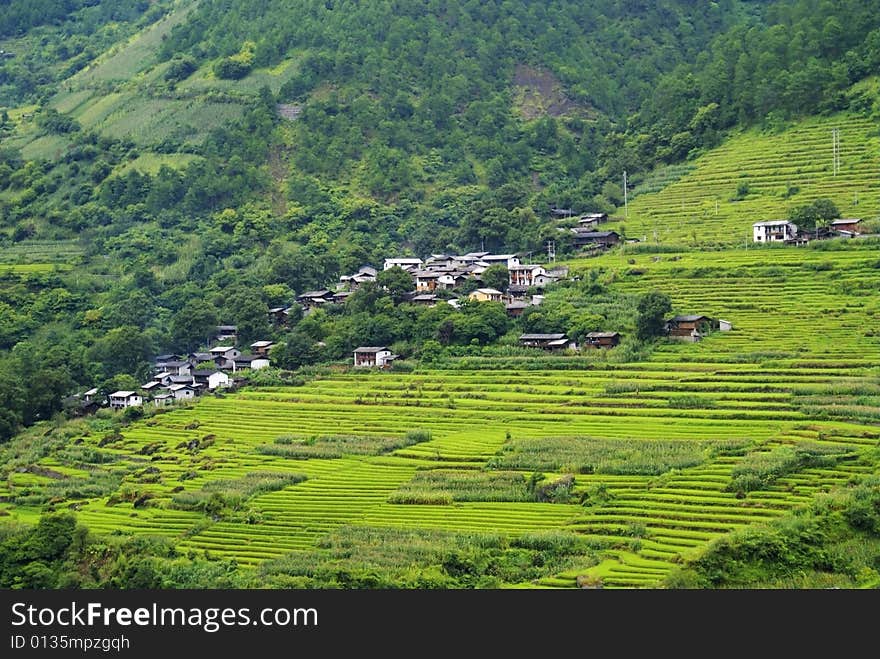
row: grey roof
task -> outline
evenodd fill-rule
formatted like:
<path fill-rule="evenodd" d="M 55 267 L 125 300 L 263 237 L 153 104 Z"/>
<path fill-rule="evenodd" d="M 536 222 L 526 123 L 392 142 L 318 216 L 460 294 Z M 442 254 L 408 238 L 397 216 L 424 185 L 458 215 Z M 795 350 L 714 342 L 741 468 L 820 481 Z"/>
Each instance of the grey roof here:
<path fill-rule="evenodd" d="M 83 396 L 89 396 L 97 394 L 100 390 L 96 387 L 94 387 L 84 392 Z"/>
<path fill-rule="evenodd" d="M 269 309 L 269 313 L 275 314 L 280 313 L 285 311 L 290 307 L 274 307 Z"/>
<path fill-rule="evenodd" d="M 238 330 L 236 325 L 217 325 L 217 330 L 221 332 L 224 331 L 230 331 L 234 332 Z"/>
<path fill-rule="evenodd" d="M 755 222 L 752 227 L 765 226 L 783 226 L 792 223 L 788 220 L 770 220 L 766 221 Z"/>
<path fill-rule="evenodd" d="M 565 333 L 554 333 L 552 334 L 522 334 L 519 338 L 520 341 L 527 340 L 542 340 L 553 341 L 567 338 Z"/>
<path fill-rule="evenodd" d="M 183 384 L 192 383 L 192 376 L 170 376 L 169 380 L 171 384 Z"/>
<path fill-rule="evenodd" d="M 571 229 L 578 237 L 585 238 L 602 238 L 609 237 L 612 235 L 620 235 L 613 231 L 585 231 L 578 229 Z"/>
<path fill-rule="evenodd" d="M 126 398 L 137 395 L 135 391 L 117 391 L 110 394 L 110 397 L 119 398 Z"/>
<path fill-rule="evenodd" d="M 523 309 L 531 306 L 530 303 L 523 301 L 512 301 L 506 305 L 506 309 L 518 309 L 522 308 Z"/>
<path fill-rule="evenodd" d="M 704 315 L 677 315 L 670 319 L 670 322 L 692 322 L 697 321 L 703 319 L 710 319 Z"/>
<path fill-rule="evenodd" d="M 411 301 L 433 301 L 437 299 L 437 296 L 433 294 L 423 294 L 412 297 Z"/>
<path fill-rule="evenodd" d="M 591 332 L 587 334 L 587 338 L 612 338 L 616 336 L 620 336 L 618 332 Z"/>
<path fill-rule="evenodd" d="M 267 347 L 271 346 L 275 342 L 268 340 L 260 340 L 250 344 L 250 347 L 253 348 Z"/>
<path fill-rule="evenodd" d="M 356 353 L 377 353 L 381 351 L 385 351 L 389 348 L 382 346 L 384 347 L 373 347 L 365 346 L 363 347 L 359 347 L 353 351 Z"/>
<path fill-rule="evenodd" d="M 319 290 L 306 292 L 298 296 L 300 298 L 322 298 L 332 294 L 330 290 L 324 289 Z"/>
<path fill-rule="evenodd" d="M 193 377 L 200 378 L 207 378 L 217 373 L 225 375 L 222 371 L 211 369 L 205 370 L 196 370 L 192 372 Z"/>
<path fill-rule="evenodd" d="M 263 356 L 259 355 L 241 355 L 233 359 L 237 363 L 249 363 L 256 360 L 263 359 L 267 359 Z"/>
<path fill-rule="evenodd" d="M 845 225 L 862 222 L 860 218 L 852 218 L 850 219 L 837 219 L 832 221 L 831 224 L 832 226 L 837 225 Z"/>
<path fill-rule="evenodd" d="M 157 381 L 152 381 L 142 385 L 141 388 L 143 390 L 150 390 L 161 386 L 161 383 Z"/>

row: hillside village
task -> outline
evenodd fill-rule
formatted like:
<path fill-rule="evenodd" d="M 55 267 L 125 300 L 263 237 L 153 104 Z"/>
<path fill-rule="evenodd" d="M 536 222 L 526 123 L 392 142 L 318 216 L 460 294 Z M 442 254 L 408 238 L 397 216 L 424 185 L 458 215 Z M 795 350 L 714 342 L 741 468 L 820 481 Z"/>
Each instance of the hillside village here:
<path fill-rule="evenodd" d="M 443 304 L 459 309 L 463 300 L 502 303 L 509 318 L 519 317 L 527 308 L 543 304 L 545 287 L 569 278 L 569 267 L 522 261 L 523 254 L 476 251 L 458 255 L 435 253 L 423 258 L 391 255 L 383 260 L 382 271 L 397 269 L 410 277 L 411 290 L 403 295 L 403 302 L 430 307 Z M 269 353 L 274 341 L 260 340 L 249 345 L 249 355 L 237 348 L 236 325 L 219 325 L 208 350 L 184 355 L 166 354 L 155 357 L 153 377 L 136 390 L 119 390 L 104 395 L 95 387 L 65 401 L 78 414 L 87 414 L 104 407 L 117 410 L 150 404 L 161 407 L 196 398 L 203 394 L 236 387 L 244 382 L 243 372 L 263 369 L 271 365 Z M 753 224 L 753 242 L 764 244 L 803 245 L 810 241 L 834 238 L 857 238 L 867 235 L 859 218 L 842 218 L 813 230 L 803 230 L 790 220 L 759 221 Z M 334 290 L 321 289 L 303 292 L 294 299 L 303 317 L 321 307 L 342 304 L 365 283 L 378 281 L 379 269 L 365 264 L 355 272 L 340 276 Z M 580 345 L 563 333 L 522 333 L 518 345 L 548 352 L 578 351 L 586 349 L 610 349 L 620 344 L 621 334 L 615 331 L 599 330 L 587 333 Z M 598 224 L 610 221 L 605 213 L 589 213 L 578 216 L 575 227 L 560 227 L 560 231 L 570 232 L 573 245 L 584 255 L 600 254 L 624 242 L 639 242 L 632 239 L 625 241 L 617 231 L 598 231 Z M 734 325 L 729 321 L 697 314 L 672 316 L 664 321 L 664 334 L 668 340 L 696 342 L 712 331 L 730 331 Z M 359 346 L 353 351 L 352 364 L 354 368 L 390 368 L 399 357 L 388 346 Z M 277 328 L 286 328 L 294 303 L 267 309 L 269 324 Z M 495 265 L 507 270 L 504 290 L 486 286 L 482 275 Z M 571 212 L 554 209 L 560 217 L 572 221 Z"/>

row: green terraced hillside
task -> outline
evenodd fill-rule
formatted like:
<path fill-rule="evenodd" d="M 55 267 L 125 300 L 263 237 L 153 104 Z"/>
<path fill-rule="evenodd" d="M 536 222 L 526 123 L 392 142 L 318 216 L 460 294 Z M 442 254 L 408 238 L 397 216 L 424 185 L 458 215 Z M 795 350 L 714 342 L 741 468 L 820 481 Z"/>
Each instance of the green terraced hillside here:
<path fill-rule="evenodd" d="M 2 520 L 31 522 L 50 500 L 54 508 L 70 508 L 96 533 L 165 535 L 189 555 L 234 558 L 245 570 L 331 559 L 331 548 L 389 536 L 404 530 L 446 538 L 470 533 L 521 539 L 545 532 L 582 537 L 597 553 L 571 557 L 567 566 L 524 586 L 656 587 L 683 560 L 697 555 L 712 540 L 730 532 L 771 521 L 814 500 L 819 495 L 877 472 L 876 449 L 880 436 L 880 334 L 877 323 L 880 252 L 867 242 L 833 251 L 802 248 L 737 250 L 634 256 L 635 264 L 616 255 L 573 263 L 575 270 L 601 266 L 616 274 L 616 286 L 629 291 L 664 290 L 672 296 L 676 311 L 720 316 L 735 324 L 732 332 L 718 332 L 697 344 L 661 344 L 647 361 L 623 364 L 600 356 L 544 358 L 539 369 L 530 357 L 460 359 L 444 369 L 420 368 L 411 373 L 341 372 L 320 376 L 298 387 L 263 387 L 229 395 L 204 397 L 196 404 L 135 423 L 115 437 L 100 418 L 69 424 L 64 442 L 46 457 L 28 464 L 26 448 L 12 459 L 0 492 Z M 252 496 L 235 512 L 206 514 L 186 504 L 218 488 L 267 476 L 292 479 L 291 484 Z M 544 497 L 527 488 L 536 473 L 539 486 L 566 485 Z M 742 480 L 750 475 L 764 478 L 759 485 Z"/>
<path fill-rule="evenodd" d="M 670 167 L 668 173 L 657 172 L 644 187 L 653 191 L 638 195 L 629 203 L 625 231 L 628 236 L 666 244 L 741 245 L 752 240 L 751 226 L 756 221 L 784 218 L 791 207 L 807 204 L 820 196 L 832 199 L 844 217 L 872 218 L 880 215 L 880 127 L 877 122 L 856 114 L 842 113 L 828 117 L 814 117 L 796 123 L 780 133 L 769 133 L 754 129 L 742 132 L 685 166 Z M 836 127 L 840 131 L 840 170 L 834 174 L 832 132 Z M 748 193 L 737 200 L 738 186 L 748 183 Z M 618 209 L 618 216 L 624 217 L 624 209 Z"/>

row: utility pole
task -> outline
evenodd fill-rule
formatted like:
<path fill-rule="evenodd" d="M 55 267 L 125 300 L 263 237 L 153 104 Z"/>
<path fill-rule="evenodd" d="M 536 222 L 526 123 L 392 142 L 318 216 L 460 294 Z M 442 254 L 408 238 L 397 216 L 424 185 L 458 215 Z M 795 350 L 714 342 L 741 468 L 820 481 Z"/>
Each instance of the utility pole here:
<path fill-rule="evenodd" d="M 555 241 L 548 241 L 547 245 L 548 255 L 548 262 L 555 262 L 556 253 L 555 248 Z"/>
<path fill-rule="evenodd" d="M 623 172 L 623 187 L 625 207 L 625 219 L 628 219 L 628 205 L 627 182 L 627 173 L 625 169 Z"/>
<path fill-rule="evenodd" d="M 840 170 L 840 141 L 839 128 L 833 128 L 832 133 L 833 166 L 833 173 L 836 177 Z"/>

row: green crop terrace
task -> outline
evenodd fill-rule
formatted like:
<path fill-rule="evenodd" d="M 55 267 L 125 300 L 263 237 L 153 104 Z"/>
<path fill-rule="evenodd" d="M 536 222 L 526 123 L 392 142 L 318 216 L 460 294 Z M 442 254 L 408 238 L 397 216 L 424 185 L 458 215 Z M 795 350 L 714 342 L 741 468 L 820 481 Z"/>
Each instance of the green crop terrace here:
<path fill-rule="evenodd" d="M 879 469 L 870 453 L 880 443 L 880 296 L 880 250 L 862 240 L 835 250 L 799 248 L 612 255 L 572 263 L 572 274 L 602 267 L 611 286 L 628 291 L 665 290 L 679 313 L 702 313 L 732 321 L 734 331 L 714 333 L 698 344 L 660 343 L 648 359 L 633 363 L 579 356 L 541 357 L 540 369 L 531 357 L 460 359 L 443 368 L 418 368 L 412 372 L 332 372 L 295 387 L 249 388 L 234 394 L 203 397 L 198 403 L 136 422 L 115 436 L 100 432 L 97 420 L 71 425 L 70 445 L 9 474 L 0 489 L 2 520 L 32 521 L 46 503 L 34 495 L 54 493 L 54 506 L 71 507 L 94 532 L 158 534 L 171 538 L 184 552 L 236 560 L 243 570 L 259 570 L 265 561 L 319 556 L 348 532 L 354 544 L 375 531 L 497 535 L 512 538 L 538 533 L 564 533 L 584 539 L 600 553 L 536 580 L 510 586 L 571 587 L 587 584 L 626 588 L 657 587 L 675 566 L 729 532 L 772 521 L 836 487 L 855 482 Z M 213 513 L 180 504 L 210 493 L 211 484 L 252 482 L 261 473 L 288 485 L 255 493 L 233 512 Z M 516 473 L 545 493 L 530 500 Z M 103 492 L 90 495 L 87 486 L 102 473 Z M 743 473 L 763 480 L 742 481 Z"/>
<path fill-rule="evenodd" d="M 632 237 L 669 244 L 742 245 L 751 241 L 751 225 L 757 221 L 785 218 L 790 208 L 807 204 L 820 197 L 830 198 L 838 207 L 843 217 L 875 217 L 880 215 L 880 133 L 876 122 L 858 114 L 842 113 L 832 116 L 805 119 L 780 132 L 768 133 L 752 128 L 729 139 L 721 146 L 706 153 L 684 166 L 678 165 L 654 173 L 635 192 L 645 191 L 629 201 L 625 232 Z M 840 168 L 834 172 L 832 134 L 834 128 L 840 131 Z M 737 194 L 741 185 L 746 194 Z"/>

